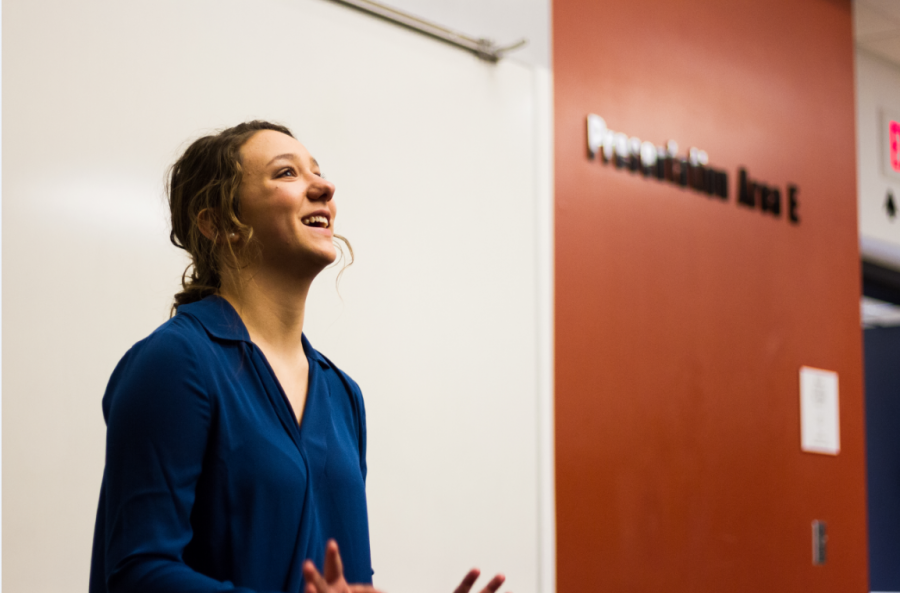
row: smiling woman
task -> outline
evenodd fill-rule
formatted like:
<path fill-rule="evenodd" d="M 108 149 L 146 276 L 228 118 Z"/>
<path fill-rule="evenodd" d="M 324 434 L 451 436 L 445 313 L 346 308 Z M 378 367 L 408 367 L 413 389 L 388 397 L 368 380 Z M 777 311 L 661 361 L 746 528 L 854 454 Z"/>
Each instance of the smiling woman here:
<path fill-rule="evenodd" d="M 247 208 L 252 208 L 253 198 L 247 194 L 252 182 L 260 182 L 267 177 L 273 184 L 276 179 L 298 181 L 304 186 L 310 183 L 310 174 L 319 180 L 312 189 L 311 196 L 327 195 L 328 199 L 319 201 L 327 205 L 313 226 L 327 227 L 334 238 L 342 242 L 349 252 L 352 264 L 352 248 L 345 238 L 333 233 L 335 209 L 333 200 L 334 186 L 323 179 L 317 162 L 284 126 L 261 121 L 251 121 L 195 141 L 172 167 L 169 188 L 169 199 L 172 218 L 171 242 L 191 255 L 192 261 L 183 279 L 183 291 L 176 295 L 173 314 L 178 305 L 194 302 L 217 292 L 222 282 L 221 273 L 240 269 L 243 264 L 258 258 L 260 244 L 254 241 L 256 229 L 246 220 Z M 280 148 L 287 150 L 262 163 L 257 162 Z M 260 186 L 256 183 L 254 195 L 259 195 Z M 238 200 L 242 182 L 244 195 Z M 310 219 L 301 222 L 311 224 Z"/>
<path fill-rule="evenodd" d="M 172 221 L 171 241 L 188 252 L 192 262 L 183 277 L 183 291 L 176 295 L 172 318 L 129 350 L 113 372 L 102 403 L 107 426 L 107 452 L 94 538 L 90 592 L 162 593 L 239 591 L 300 593 L 308 586 L 321 592 L 369 591 L 372 578 L 366 495 L 366 416 L 360 388 L 352 379 L 310 345 L 303 332 L 307 295 L 314 278 L 336 259 L 334 185 L 322 177 L 318 163 L 285 127 L 254 120 L 195 141 L 172 168 L 168 189 Z M 478 574 L 472 570 L 456 591 L 467 593 Z M 483 591 L 493 593 L 504 580 L 498 574 Z M 313 568 L 324 565 L 324 580 Z"/>

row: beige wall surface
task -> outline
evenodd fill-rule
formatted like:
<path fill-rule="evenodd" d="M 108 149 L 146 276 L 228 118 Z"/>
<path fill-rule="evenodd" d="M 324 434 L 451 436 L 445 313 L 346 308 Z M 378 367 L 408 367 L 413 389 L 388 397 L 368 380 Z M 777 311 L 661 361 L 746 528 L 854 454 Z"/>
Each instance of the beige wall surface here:
<path fill-rule="evenodd" d="M 3 3 L 3 590 L 7 593 L 62 593 L 86 590 L 94 519 L 102 471 L 105 433 L 100 403 L 108 376 L 125 350 L 165 320 L 186 258 L 168 243 L 163 173 L 187 142 L 205 132 L 259 116 L 288 124 L 316 157 L 337 188 L 338 230 L 352 240 L 358 259 L 335 290 L 335 269 L 323 274 L 311 296 L 307 333 L 314 344 L 358 381 L 366 398 L 369 427 L 369 503 L 376 584 L 391 592 L 446 591 L 473 565 L 507 574 L 511 591 L 530 593 L 539 589 L 539 382 L 540 282 L 541 184 L 549 179 L 539 112 L 550 84 L 545 70 L 513 62 L 491 65 L 446 45 L 322 0 L 210 0 L 150 2 L 20 0 Z"/>
<path fill-rule="evenodd" d="M 900 117 L 900 67 L 857 48 L 855 57 L 857 150 L 859 228 L 864 255 L 885 260 L 894 267 L 900 267 L 900 218 L 889 216 L 885 206 L 886 196 L 889 191 L 893 194 L 895 203 L 900 209 L 900 176 L 888 176 L 883 163 L 884 155 L 883 113 L 896 118 Z"/>

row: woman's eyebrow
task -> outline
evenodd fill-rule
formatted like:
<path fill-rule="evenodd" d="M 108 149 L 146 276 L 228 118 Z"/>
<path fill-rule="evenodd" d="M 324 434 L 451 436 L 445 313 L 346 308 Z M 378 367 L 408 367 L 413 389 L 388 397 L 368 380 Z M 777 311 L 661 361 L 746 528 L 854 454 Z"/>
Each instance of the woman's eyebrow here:
<path fill-rule="evenodd" d="M 266 168 L 267 167 L 277 160 L 289 160 L 294 161 L 298 160 L 296 155 L 292 153 L 286 153 L 275 156 L 266 164 Z"/>
<path fill-rule="evenodd" d="M 292 153 L 286 153 L 275 156 L 266 164 L 266 168 L 273 163 L 278 160 L 283 160 L 298 161 L 300 160 L 296 154 Z M 317 168 L 320 168 L 320 165 L 314 157 L 310 157 L 312 165 Z"/>

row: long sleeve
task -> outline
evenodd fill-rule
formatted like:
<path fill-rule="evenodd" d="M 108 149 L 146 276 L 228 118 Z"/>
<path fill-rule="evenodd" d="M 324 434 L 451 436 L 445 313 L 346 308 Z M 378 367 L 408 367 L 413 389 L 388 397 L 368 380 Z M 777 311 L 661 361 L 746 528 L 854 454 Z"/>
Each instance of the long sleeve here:
<path fill-rule="evenodd" d="M 202 472 L 213 410 L 204 380 L 199 373 L 203 366 L 191 344 L 175 331 L 158 331 L 132 349 L 120 363 L 110 381 L 104 401 L 104 411 L 107 421 L 107 454 L 98 523 L 105 523 L 96 535 L 95 549 L 102 545 L 103 566 L 94 566 L 91 570 L 102 570 L 108 593 L 208 593 L 229 591 L 251 593 L 250 589 L 233 587 L 231 583 L 218 581 L 196 572 L 184 562 L 183 553 L 192 537 L 191 515 L 198 480 Z"/>
<path fill-rule="evenodd" d="M 123 358 L 112 375 L 102 404 L 107 424 L 107 457 L 96 522 L 89 593 L 300 593 L 304 586 L 302 567 L 307 558 L 322 567 L 327 539 L 335 538 L 341 547 L 346 577 L 353 582 L 370 582 L 371 566 L 365 486 L 365 412 L 358 386 L 302 339 L 309 359 L 309 385 L 302 424 L 298 425 L 282 388 L 263 353 L 253 344 L 239 316 L 223 298 L 213 297 L 179 307 L 179 313 L 135 346 Z"/>

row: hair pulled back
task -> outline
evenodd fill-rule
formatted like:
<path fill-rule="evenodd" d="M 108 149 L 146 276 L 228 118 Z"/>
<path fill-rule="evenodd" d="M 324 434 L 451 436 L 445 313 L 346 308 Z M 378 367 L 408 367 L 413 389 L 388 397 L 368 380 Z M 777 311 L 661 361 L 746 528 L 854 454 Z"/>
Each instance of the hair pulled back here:
<path fill-rule="evenodd" d="M 168 199 L 171 215 L 171 243 L 189 253 L 191 260 L 182 277 L 182 291 L 174 296 L 173 315 L 179 306 L 198 301 L 217 292 L 221 286 L 221 273 L 223 265 L 235 265 L 239 260 L 232 241 L 218 239 L 236 232 L 240 237 L 239 245 L 247 247 L 254 231 L 240 220 L 239 190 L 242 178 L 240 149 L 257 131 L 272 130 L 294 137 L 287 127 L 256 119 L 200 138 L 194 141 L 171 167 L 167 188 Z M 199 228 L 199 216 L 205 209 L 214 226 L 216 234 L 208 239 Z"/>
<path fill-rule="evenodd" d="M 182 275 L 182 291 L 175 294 L 172 315 L 179 306 L 198 301 L 219 291 L 222 283 L 221 274 L 223 266 L 237 267 L 246 257 L 246 251 L 253 246 L 253 229 L 241 221 L 239 193 L 242 178 L 241 147 L 256 133 L 263 130 L 272 130 L 294 137 L 287 127 L 261 120 L 253 120 L 195 140 L 171 167 L 167 187 L 172 229 L 170 235 L 171 244 L 186 251 L 192 260 Z M 199 216 L 205 209 L 216 230 L 213 237 L 209 238 L 200 231 Z M 343 268 L 353 263 L 353 248 L 345 237 L 334 235 L 349 251 L 349 259 Z M 220 237 L 228 237 L 232 233 L 238 235 L 239 241 L 219 240 Z M 336 244 L 342 257 L 344 252 L 340 245 Z"/>

